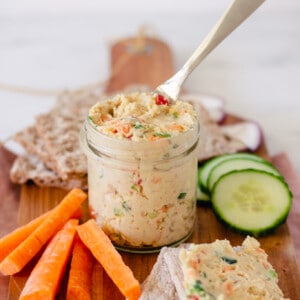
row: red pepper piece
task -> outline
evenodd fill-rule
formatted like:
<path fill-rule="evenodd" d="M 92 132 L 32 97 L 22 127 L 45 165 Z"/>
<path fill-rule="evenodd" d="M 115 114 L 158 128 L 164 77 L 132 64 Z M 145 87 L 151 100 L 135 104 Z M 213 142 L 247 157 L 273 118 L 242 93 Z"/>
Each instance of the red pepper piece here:
<path fill-rule="evenodd" d="M 156 104 L 159 105 L 169 105 L 169 101 L 162 95 L 158 94 L 156 98 Z"/>

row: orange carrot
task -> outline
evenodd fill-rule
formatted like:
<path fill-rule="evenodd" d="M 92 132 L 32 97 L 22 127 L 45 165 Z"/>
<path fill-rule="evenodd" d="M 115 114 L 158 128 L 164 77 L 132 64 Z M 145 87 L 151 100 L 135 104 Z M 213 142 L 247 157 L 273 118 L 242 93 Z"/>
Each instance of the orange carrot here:
<path fill-rule="evenodd" d="M 131 128 L 129 124 L 122 124 L 118 126 L 118 131 L 121 131 L 125 136 L 129 133 Z"/>
<path fill-rule="evenodd" d="M 225 283 L 226 296 L 227 295 L 229 296 L 232 295 L 233 291 L 233 285 L 231 281 L 229 281 Z"/>
<path fill-rule="evenodd" d="M 71 218 L 78 219 L 79 219 L 83 216 L 83 212 L 81 207 L 80 205 L 72 215 Z"/>
<path fill-rule="evenodd" d="M 102 116 L 101 114 L 101 119 L 103 122 L 107 121 L 111 119 L 111 116 L 107 114 L 103 114 Z"/>
<path fill-rule="evenodd" d="M 45 300 L 50 299 L 54 299 L 59 287 L 72 251 L 73 242 L 76 232 L 76 227 L 78 224 L 78 219 L 70 219 L 64 226 L 52 239 L 47 246 L 41 257 L 32 271 L 22 291 L 19 300 L 30 300 L 41 299 Z"/>
<path fill-rule="evenodd" d="M 94 258 L 90 251 L 83 243 L 78 236 L 76 236 L 73 250 L 72 254 L 72 258 L 67 288 L 67 293 L 66 300 L 91 300 L 92 275 L 93 265 Z"/>
<path fill-rule="evenodd" d="M 180 124 L 173 123 L 173 124 L 168 125 L 167 127 L 169 130 L 182 132 L 184 129 L 184 127 Z"/>
<path fill-rule="evenodd" d="M 10 233 L 0 239 L 0 262 L 12 251 L 31 234 L 49 215 L 51 211 L 49 211 L 34 219 L 28 223 L 20 227 L 19 227 Z M 82 212 L 81 208 L 78 208 L 72 216 L 72 218 L 79 218 L 82 216 Z"/>
<path fill-rule="evenodd" d="M 149 138 L 150 141 L 155 141 L 159 139 L 160 139 L 160 137 L 153 135 L 152 134 Z"/>
<path fill-rule="evenodd" d="M 52 237 L 63 227 L 66 222 L 79 207 L 82 202 L 86 199 L 87 195 L 86 193 L 79 189 L 72 189 L 65 197 L 49 214 L 47 218 L 20 244 L 0 263 L 0 272 L 5 275 L 12 275 L 20 271 L 39 251 L 48 241 Z"/>
<path fill-rule="evenodd" d="M 77 231 L 80 237 L 83 242 L 91 251 L 94 256 L 100 263 L 113 281 L 120 290 L 122 294 L 130 300 L 136 300 L 140 297 L 141 291 L 140 284 L 134 276 L 131 270 L 124 262 L 121 256 L 118 252 L 114 247 L 112 243 L 108 237 L 92 218 L 90 220 L 83 224 L 77 227 Z"/>

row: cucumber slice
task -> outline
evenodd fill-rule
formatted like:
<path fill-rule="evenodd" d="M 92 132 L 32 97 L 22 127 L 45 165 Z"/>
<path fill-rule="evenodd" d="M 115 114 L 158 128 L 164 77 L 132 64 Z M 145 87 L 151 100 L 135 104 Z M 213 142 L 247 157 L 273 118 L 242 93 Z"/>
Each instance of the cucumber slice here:
<path fill-rule="evenodd" d="M 207 187 L 210 191 L 212 190 L 214 185 L 221 176 L 225 174 L 234 170 L 251 169 L 255 169 L 265 171 L 273 174 L 277 176 L 281 176 L 280 172 L 270 163 L 265 160 L 255 160 L 243 157 L 241 158 L 232 158 L 221 162 L 211 169 L 207 183 Z"/>
<path fill-rule="evenodd" d="M 197 202 L 200 203 L 206 203 L 210 202 L 210 198 L 209 195 L 208 195 L 202 191 L 199 185 L 197 187 Z"/>
<path fill-rule="evenodd" d="M 285 221 L 291 208 L 292 196 L 288 186 L 283 179 L 279 177 L 264 171 L 251 169 L 252 170 L 243 170 L 233 171 L 222 176 L 213 187 L 211 199 L 213 209 L 218 218 L 228 225 L 233 229 L 246 234 L 250 234 L 254 236 L 260 236 L 268 233 L 276 228 Z"/>
<path fill-rule="evenodd" d="M 214 158 L 208 161 L 201 167 L 200 168 L 198 174 L 198 182 L 203 192 L 209 194 L 209 190 L 207 186 L 209 176 L 212 169 L 217 165 L 223 161 L 233 158 L 247 158 L 260 161 L 264 160 L 260 157 L 254 154 L 246 153 L 234 153 L 232 154 L 225 154 Z"/>

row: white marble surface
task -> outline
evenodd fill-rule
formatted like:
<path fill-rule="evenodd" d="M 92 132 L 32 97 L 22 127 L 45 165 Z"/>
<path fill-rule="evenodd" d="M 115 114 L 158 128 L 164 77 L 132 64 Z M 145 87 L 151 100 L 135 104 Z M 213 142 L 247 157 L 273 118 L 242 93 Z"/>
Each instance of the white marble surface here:
<path fill-rule="evenodd" d="M 199 1 L 191 0 L 182 1 L 176 0 L 143 2 L 135 0 L 127 1 L 71 1 L 3 0 L 0 4 L 0 83 L 47 89 L 55 89 L 74 88 L 106 78 L 109 73 L 109 44 L 112 40 L 136 34 L 139 27 L 146 24 L 152 33 L 165 40 L 173 47 L 176 66 L 179 68 L 200 42 L 220 15 L 229 2 L 224 0 Z M 296 0 L 274 0 L 265 2 L 261 8 L 214 51 L 194 72 L 186 83 L 186 88 L 191 91 L 216 94 L 225 98 L 228 111 L 259 122 L 263 128 L 270 154 L 286 151 L 300 175 L 300 17 L 300 2 Z M 54 102 L 53 97 L 34 96 L 8 92 L 0 89 L 0 139 L 2 140 L 32 122 L 35 114 L 48 110 Z"/>

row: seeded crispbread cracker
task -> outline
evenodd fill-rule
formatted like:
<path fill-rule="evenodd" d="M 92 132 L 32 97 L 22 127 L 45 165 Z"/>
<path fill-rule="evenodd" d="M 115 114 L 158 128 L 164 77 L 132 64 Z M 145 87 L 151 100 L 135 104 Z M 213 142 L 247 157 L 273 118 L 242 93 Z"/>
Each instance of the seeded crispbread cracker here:
<path fill-rule="evenodd" d="M 14 141 L 15 141 L 22 145 L 28 154 L 29 153 L 33 154 L 37 156 L 41 162 L 43 162 L 48 169 L 54 170 L 56 166 L 52 159 L 51 158 L 46 148 L 42 138 L 39 136 L 37 131 L 35 127 L 33 126 L 29 126 L 23 130 L 16 133 L 13 137 Z"/>
<path fill-rule="evenodd" d="M 209 113 L 203 106 L 198 103 L 190 101 L 194 106 L 199 117 L 200 129 L 200 145 L 199 149 L 198 158 L 199 162 L 207 160 L 211 158 L 219 155 L 233 153 L 241 151 L 246 150 L 245 144 L 240 141 L 236 139 L 227 137 L 223 134 L 219 125 L 210 117 Z"/>
<path fill-rule="evenodd" d="M 87 188 L 87 181 L 86 158 L 80 149 L 79 140 L 79 132 L 84 120 L 88 114 L 88 110 L 95 102 L 100 101 L 103 96 L 98 89 L 94 88 L 91 90 L 86 89 L 75 91 L 67 91 L 61 94 L 52 110 L 45 114 L 37 116 L 35 124 L 19 132 L 14 136 L 14 140 L 23 146 L 27 153 L 23 156 L 18 158 L 13 165 L 11 171 L 11 178 L 13 182 L 21 184 L 31 180 L 40 186 L 60 187 L 68 189 L 74 187 Z"/>
<path fill-rule="evenodd" d="M 51 113 L 40 115 L 36 117 L 36 122 L 35 126 L 38 132 L 39 136 L 42 136 L 44 142 L 50 158 L 54 162 L 54 166 L 53 170 L 62 178 L 67 180 L 77 174 L 82 176 L 87 173 L 86 166 L 86 157 L 82 152 L 79 145 L 79 132 L 82 125 L 83 121 L 79 119 L 69 118 L 69 119 L 57 114 L 52 111 Z"/>
<path fill-rule="evenodd" d="M 16 183 L 21 184 L 25 183 L 29 181 L 33 181 L 37 185 L 43 187 L 45 186 L 50 187 L 57 187 L 65 189 L 79 188 L 83 189 L 87 189 L 87 177 L 86 175 L 82 177 L 74 178 L 68 180 L 64 180 L 60 177 L 54 172 L 46 167 L 35 155 L 27 155 L 19 156 L 15 161 L 10 171 L 10 177 L 12 182 Z"/>
<path fill-rule="evenodd" d="M 58 187 L 68 189 L 75 187 L 87 189 L 87 182 L 86 159 L 80 149 L 79 142 L 79 133 L 81 126 L 90 106 L 96 101 L 100 101 L 100 93 L 97 89 L 89 90 L 86 89 L 77 91 L 67 91 L 61 94 L 52 110 L 45 114 L 40 115 L 36 117 L 43 124 L 40 129 L 36 121 L 34 125 L 19 132 L 14 136 L 14 140 L 20 143 L 28 153 L 17 158 L 12 167 L 10 175 L 13 182 L 21 184 L 28 181 L 32 181 L 40 186 Z M 70 159 L 71 161 L 69 172 L 58 172 L 61 165 L 67 164 Z M 57 151 L 51 152 L 49 147 L 57 143 L 64 143 L 60 148 L 61 152 Z M 51 130 L 46 135 L 40 134 L 44 130 Z M 76 162 L 80 164 L 79 168 L 74 168 Z M 52 130 L 56 128 L 61 128 L 57 130 Z"/>
<path fill-rule="evenodd" d="M 91 92 L 73 93 L 69 92 L 62 95 L 58 100 L 56 105 L 50 112 L 36 116 L 35 123 L 35 127 L 38 134 L 42 139 L 50 159 L 54 164 L 53 169 L 62 179 L 67 180 L 74 177 L 83 176 L 87 173 L 87 167 L 86 158 L 80 147 L 79 138 L 79 132 L 88 113 L 88 109 L 95 103 L 101 99 L 99 95 Z"/>

